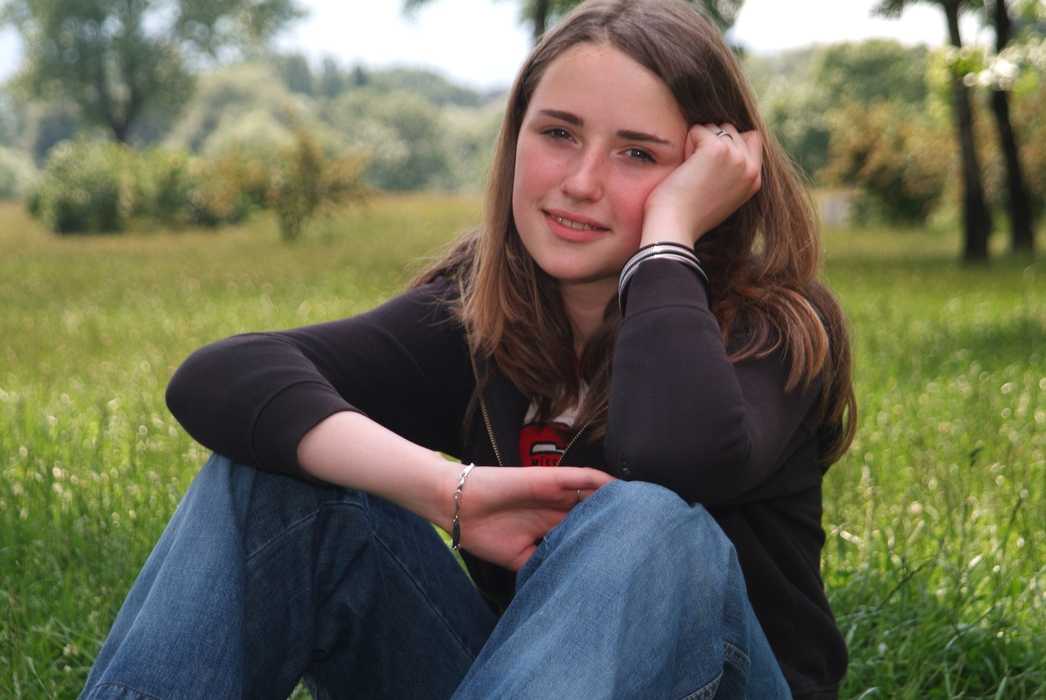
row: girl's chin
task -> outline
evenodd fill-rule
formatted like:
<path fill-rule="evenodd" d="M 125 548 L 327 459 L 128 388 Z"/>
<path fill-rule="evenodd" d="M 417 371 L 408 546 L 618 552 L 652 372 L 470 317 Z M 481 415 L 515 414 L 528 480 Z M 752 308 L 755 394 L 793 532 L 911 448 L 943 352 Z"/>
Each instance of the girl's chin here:
<path fill-rule="evenodd" d="M 595 292 L 608 295 L 616 294 L 618 273 L 605 274 L 597 273 L 584 273 L 580 271 L 552 270 L 545 270 L 561 289 L 589 289 Z"/>

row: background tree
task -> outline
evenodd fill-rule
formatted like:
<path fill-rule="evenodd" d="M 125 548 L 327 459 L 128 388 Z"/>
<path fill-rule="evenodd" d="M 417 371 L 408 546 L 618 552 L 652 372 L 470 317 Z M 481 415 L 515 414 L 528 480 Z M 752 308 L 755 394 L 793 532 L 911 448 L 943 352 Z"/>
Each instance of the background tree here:
<path fill-rule="evenodd" d="M 246 62 L 220 68 L 200 77 L 193 95 L 166 139 L 168 145 L 187 148 L 206 157 L 217 157 L 232 147 L 246 147 L 265 146 L 273 149 L 291 145 L 294 140 L 294 126 L 298 115 L 306 111 L 271 66 L 258 62 Z"/>
<path fill-rule="evenodd" d="M 531 24 L 533 41 L 535 45 L 544 34 L 549 23 L 563 16 L 583 1 L 581 0 L 521 0 L 521 21 Z M 694 4 L 700 4 L 723 32 L 732 27 L 745 0 L 686 0 Z M 403 9 L 405 13 L 412 13 L 433 0 L 403 0 Z"/>
<path fill-rule="evenodd" d="M 824 90 L 830 104 L 837 104 L 847 100 L 865 104 L 886 100 L 898 100 L 909 105 L 919 105 L 927 99 L 928 91 L 925 73 L 928 50 L 925 46 L 906 47 L 896 40 L 884 39 L 870 39 L 862 42 L 843 42 L 822 47 L 814 55 L 811 68 L 813 80 Z"/>
<path fill-rule="evenodd" d="M 964 81 L 964 71 L 954 70 L 951 79 L 958 136 L 960 143 L 962 159 L 964 224 L 964 259 L 972 261 L 988 259 L 988 242 L 992 229 L 992 219 L 985 200 L 984 190 L 973 132 L 973 120 L 968 87 Z M 965 11 L 982 10 L 984 6 L 983 0 L 883 0 L 873 12 L 888 17 L 898 17 L 908 6 L 921 2 L 938 5 L 945 13 L 949 30 L 950 42 L 958 53 L 963 47 L 959 25 L 959 15 Z"/>
<path fill-rule="evenodd" d="M 1033 218 L 1027 190 L 1021 167 L 1017 142 L 1010 113 L 1009 88 L 1004 79 L 993 81 L 991 101 L 1006 169 L 1007 183 L 1007 203 L 1012 234 L 1012 248 L 1014 252 L 1032 252 L 1034 248 Z M 1006 0 L 994 0 L 986 9 L 995 31 L 997 55 L 1001 55 L 1010 43 L 1012 22 Z"/>
<path fill-rule="evenodd" d="M 17 27 L 29 49 L 26 65 L 15 82 L 29 96 L 46 99 L 61 95 L 78 105 L 84 118 L 107 127 L 118 142 L 127 142 L 134 124 L 149 110 L 173 116 L 191 91 L 193 67 L 211 61 L 220 61 L 266 43 L 285 23 L 304 14 L 291 0 L 178 0 L 170 5 L 159 0 L 6 0 L 0 7 L 0 22 Z"/>

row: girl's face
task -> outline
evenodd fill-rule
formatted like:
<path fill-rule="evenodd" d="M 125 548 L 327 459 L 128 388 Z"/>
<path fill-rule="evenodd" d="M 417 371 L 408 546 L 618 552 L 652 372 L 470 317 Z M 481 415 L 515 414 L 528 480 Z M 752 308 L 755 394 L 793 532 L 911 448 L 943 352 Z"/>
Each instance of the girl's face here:
<path fill-rule="evenodd" d="M 625 54 L 613 47 L 581 44 L 566 51 L 550 63 L 530 101 L 517 142 L 513 192 L 513 217 L 522 242 L 540 267 L 559 282 L 564 295 L 571 288 L 583 288 L 607 298 L 616 291 L 616 279 L 625 262 L 639 248 L 644 218 L 644 206 L 650 192 L 682 162 L 688 125 L 667 86 L 658 77 Z"/>

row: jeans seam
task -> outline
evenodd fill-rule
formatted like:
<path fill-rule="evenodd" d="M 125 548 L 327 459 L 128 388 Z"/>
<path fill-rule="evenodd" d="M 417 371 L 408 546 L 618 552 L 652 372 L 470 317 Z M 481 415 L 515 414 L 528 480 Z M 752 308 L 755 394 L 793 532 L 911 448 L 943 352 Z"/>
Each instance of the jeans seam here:
<path fill-rule="evenodd" d="M 722 672 L 721 674 L 704 686 L 690 694 L 680 699 L 682 700 L 707 700 L 714 697 L 718 689 L 722 676 Z"/>
<path fill-rule="evenodd" d="M 746 675 L 750 673 L 750 669 L 751 661 L 747 655 L 738 647 L 728 642 L 724 641 L 724 655 L 738 664 Z"/>
<path fill-rule="evenodd" d="M 463 642 L 460 638 L 456 629 L 439 609 L 433 605 L 423 587 L 418 584 L 416 578 L 412 573 L 409 568 L 405 566 L 398 556 L 398 552 L 383 541 L 379 534 L 375 532 L 374 539 L 389 555 L 389 559 L 397 565 L 422 597 L 429 605 L 433 613 L 437 616 L 454 638 L 465 655 L 474 661 L 476 657 Z"/>
<path fill-rule="evenodd" d="M 131 692 L 144 699 L 151 700 L 162 700 L 159 697 L 149 694 L 144 693 L 132 687 L 122 683 L 112 682 L 104 682 L 95 686 L 92 692 L 92 694 L 99 689 L 106 687 L 122 689 Z"/>
<path fill-rule="evenodd" d="M 750 668 L 751 662 L 748 656 L 738 647 L 729 642 L 723 641 L 724 653 L 724 657 L 737 664 L 745 675 L 750 674 Z M 690 694 L 680 700 L 706 700 L 714 696 L 722 679 L 723 674 L 721 673 L 714 680 Z"/>
<path fill-rule="evenodd" d="M 252 551 L 244 553 L 244 563 L 248 563 L 254 558 L 298 528 L 319 516 L 320 510 L 318 509 L 307 515 L 302 516 L 300 519 L 290 524 L 277 534 L 267 540 L 264 544 Z"/>

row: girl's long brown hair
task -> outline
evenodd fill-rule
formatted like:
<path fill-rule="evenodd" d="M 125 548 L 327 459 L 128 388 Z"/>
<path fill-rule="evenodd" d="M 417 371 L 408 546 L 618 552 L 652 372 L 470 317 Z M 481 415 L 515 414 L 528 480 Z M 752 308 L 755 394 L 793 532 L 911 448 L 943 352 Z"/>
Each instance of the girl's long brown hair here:
<path fill-rule="evenodd" d="M 481 226 L 463 236 L 449 253 L 415 280 L 420 284 L 440 274 L 460 274 L 466 281 L 460 310 L 475 350 L 492 360 L 492 370 L 502 372 L 537 403 L 539 419 L 549 420 L 576 405 L 583 392 L 575 429 L 591 422 L 599 438 L 605 429 L 602 407 L 607 403 L 614 346 L 621 319 L 615 298 L 608 303 L 602 324 L 576 359 L 572 332 L 555 281 L 540 269 L 523 246 L 511 215 L 516 143 L 530 98 L 551 61 L 577 44 L 612 45 L 661 78 L 670 89 L 689 124 L 731 123 L 740 131 L 759 130 L 764 142 L 762 188 L 724 223 L 702 237 L 695 248 L 710 274 L 715 299 L 712 308 L 734 362 L 783 349 L 791 365 L 785 389 L 790 391 L 823 376 L 820 461 L 825 467 L 840 457 L 852 441 L 856 413 L 847 322 L 837 301 L 817 277 L 820 261 L 818 228 L 809 197 L 794 167 L 763 120 L 738 61 L 718 31 L 692 7 L 679 0 L 593 0 L 578 7 L 541 41 L 524 63 L 512 89 L 495 150 Z"/>

